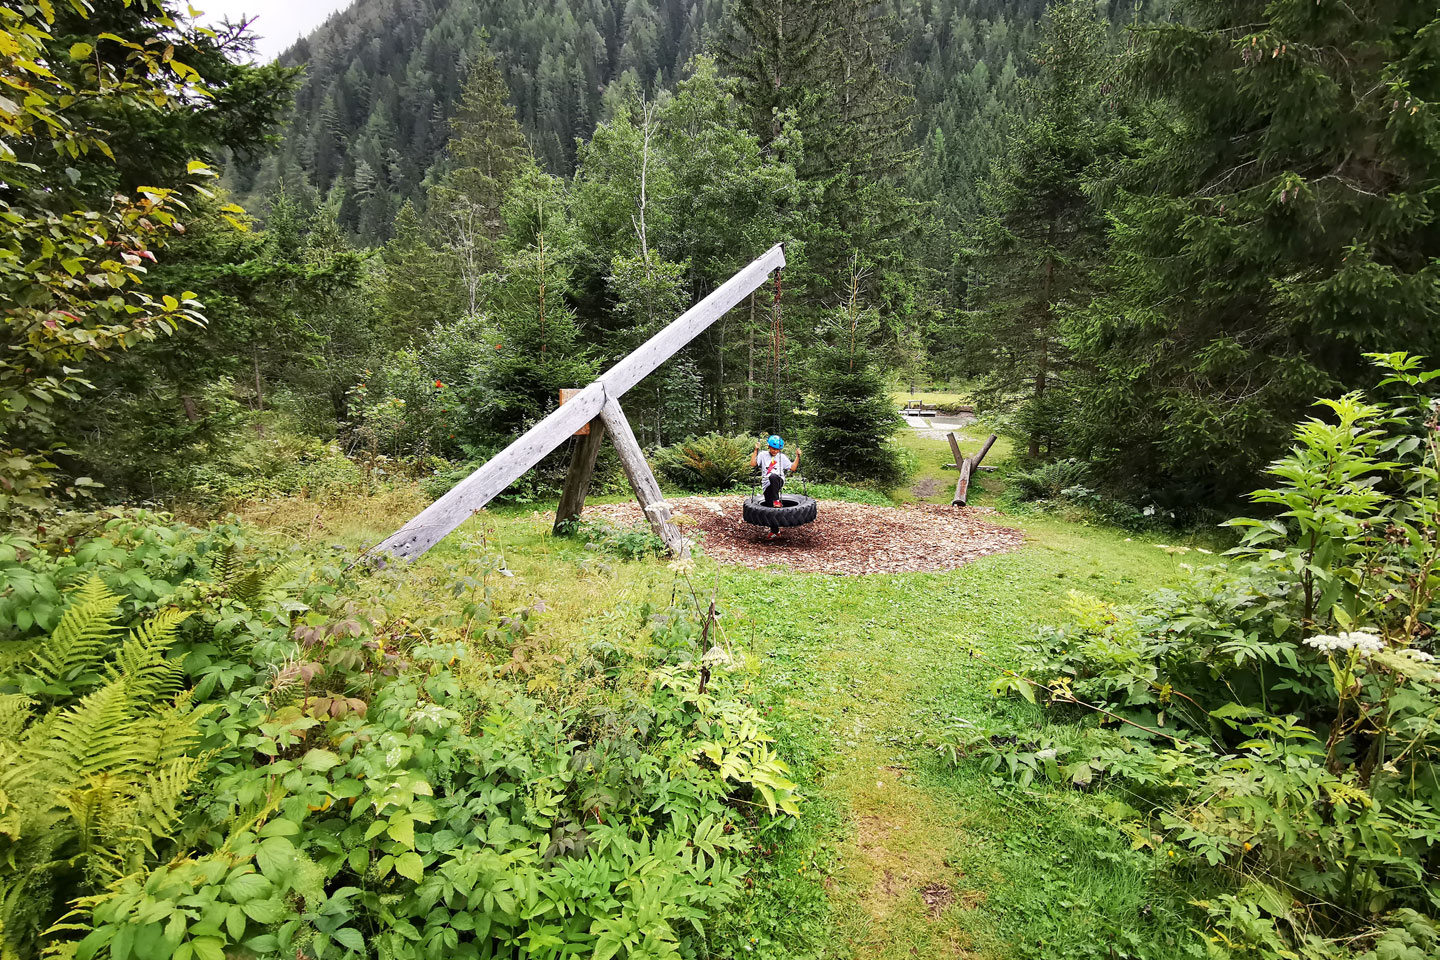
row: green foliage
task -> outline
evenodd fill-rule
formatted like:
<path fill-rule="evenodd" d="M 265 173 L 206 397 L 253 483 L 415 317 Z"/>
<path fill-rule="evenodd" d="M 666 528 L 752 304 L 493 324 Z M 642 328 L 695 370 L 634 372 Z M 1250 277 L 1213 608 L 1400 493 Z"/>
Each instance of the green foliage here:
<path fill-rule="evenodd" d="M 54 409 L 93 385 L 87 377 L 96 362 L 190 324 L 205 323 L 194 293 L 152 294 L 142 289 L 147 267 L 172 234 L 183 232 L 181 183 L 200 190 L 199 179 L 211 173 L 203 160 L 224 147 L 246 150 L 260 142 L 288 95 L 290 75 L 275 68 L 244 68 L 229 63 L 222 44 L 245 41 L 200 32 L 176 15 L 170 3 L 127 4 L 92 22 L 87 4 L 9 6 L 0 16 L 5 85 L 24 94 L 0 100 L 0 166 L 6 186 L 0 198 L 0 294 L 9 306 L 4 312 L 4 358 L 0 373 L 0 518 L 42 510 L 56 465 L 45 453 L 63 446 Z"/>
<path fill-rule="evenodd" d="M 669 551 L 663 540 L 655 533 L 648 523 L 642 522 L 620 525 L 604 521 L 582 521 L 577 528 L 578 534 L 591 548 L 627 561 L 645 560 L 665 556 Z"/>
<path fill-rule="evenodd" d="M 806 430 L 805 467 L 823 479 L 867 482 L 886 488 L 897 485 L 906 475 L 888 442 L 901 424 L 884 373 L 872 355 L 878 323 L 874 311 L 862 308 L 860 301 L 861 273 L 853 271 L 849 299 L 830 324 L 826 341 L 807 351 L 815 399 L 815 417 Z"/>
<path fill-rule="evenodd" d="M 81 891 L 97 889 L 144 866 L 169 839 L 182 817 L 181 804 L 204 769 L 198 723 L 203 716 L 180 691 L 181 665 L 166 655 L 187 613 L 171 610 L 136 625 L 122 641 L 117 623 L 121 600 L 94 576 L 76 590 L 52 634 L 19 650 L 6 651 L 11 661 L 0 682 L 0 811 L 0 859 L 7 865 L 6 878 L 0 885 L 0 925 L 9 955 L 25 955 L 46 923 L 62 911 L 65 899 Z"/>
<path fill-rule="evenodd" d="M 656 450 L 651 458 L 655 467 L 665 479 L 687 490 L 704 491 L 727 490 L 747 480 L 753 472 L 751 461 L 753 438 L 741 436 L 733 437 L 713 433 L 704 436 L 694 437 L 672 446 Z"/>
<path fill-rule="evenodd" d="M 467 309 L 468 299 L 457 257 L 445 247 L 439 233 L 423 220 L 413 203 L 406 201 L 394 219 L 391 239 L 382 249 L 378 268 L 373 278 L 372 301 L 384 325 L 378 324 L 381 343 L 388 349 L 401 349 L 423 338 L 434 328 L 454 321 Z"/>
<path fill-rule="evenodd" d="M 1073 342 L 1087 371 L 1074 424 L 1081 449 L 1120 486 L 1162 491 L 1170 504 L 1240 495 L 1285 444 L 1286 429 L 1315 398 L 1373 385 L 1373 373 L 1358 359 L 1362 351 L 1437 352 L 1434 190 L 1427 173 L 1440 161 L 1440 126 L 1434 116 L 1440 81 L 1431 69 L 1437 25 L 1433 5 L 1377 0 L 1359 4 L 1233 1 L 1182 3 L 1175 21 L 1142 28 L 1131 71 L 1134 95 L 1155 100 L 1144 149 L 1113 181 L 1115 226 L 1101 295 L 1083 314 Z"/>
<path fill-rule="evenodd" d="M 570 282 L 570 271 L 566 259 L 572 237 L 562 182 L 531 167 L 517 179 L 504 207 L 507 230 L 502 274 L 491 279 L 488 296 L 498 341 L 491 382 L 494 398 L 493 428 L 504 435 L 540 418 L 559 404 L 559 390 L 582 387 L 595 379 L 596 367 L 581 343 L 576 313 L 566 298 Z"/>
<path fill-rule="evenodd" d="M 55 529 L 52 541 L 0 541 L 0 624 L 10 645 L 0 671 L 0 849 L 7 861 L 4 930 L 10 955 L 208 957 L 241 950 L 256 956 L 364 955 L 369 943 L 394 956 L 525 955 L 685 956 L 701 949 L 709 920 L 739 894 L 752 825 L 798 814 L 798 793 L 721 653 L 699 649 L 702 631 L 685 612 L 673 610 L 589 646 L 551 647 L 533 631 L 538 608 L 499 617 L 487 585 L 505 560 L 482 548 L 402 600 L 392 591 L 410 577 L 353 579 L 301 557 L 282 563 L 253 549 L 239 526 L 186 529 L 147 515 L 75 517 L 75 531 L 104 526 L 99 537 Z M 60 601 L 64 583 L 84 583 L 69 604 Z M 127 640 L 114 624 L 137 622 Z"/>
<path fill-rule="evenodd" d="M 1089 466 L 1083 462 L 1072 459 L 1043 464 L 1032 470 L 1014 472 L 1009 477 L 1014 494 L 1021 500 L 1051 500 L 1060 499 L 1066 490 L 1086 485 L 1090 477 Z"/>
<path fill-rule="evenodd" d="M 1069 626 L 1043 632 L 1026 669 L 1003 676 L 995 686 L 1064 709 L 1083 704 L 1116 730 L 1091 731 L 1069 757 L 1051 750 L 1050 779 L 1087 786 L 1101 781 L 1121 785 L 1126 797 L 1125 829 L 1139 846 L 1172 844 L 1191 861 L 1224 869 L 1234 886 L 1202 902 L 1215 946 L 1239 957 L 1346 956 L 1355 938 L 1378 951 L 1427 948 L 1439 904 L 1426 880 L 1440 834 L 1440 731 L 1435 722 L 1440 693 L 1431 625 L 1440 589 L 1435 573 L 1440 472 L 1436 409 L 1423 388 L 1432 378 L 1412 357 L 1376 357 L 1397 399 L 1375 404 L 1354 393 L 1323 404 L 1331 418 L 1303 422 L 1290 453 L 1270 467 L 1277 484 L 1253 496 L 1276 510 L 1270 518 L 1231 521 L 1244 534 L 1235 565 L 1207 570 L 1134 610 L 1074 596 Z"/>
<path fill-rule="evenodd" d="M 1099 264 L 1103 234 L 1103 210 L 1087 192 L 1086 179 L 1098 176 L 1096 168 L 1115 163 L 1123 154 L 1126 132 L 1108 95 L 1106 28 L 1089 0 L 1069 0 L 1047 10 L 1035 53 L 1037 75 L 1025 84 L 1024 117 L 1016 117 L 1002 154 L 982 188 L 984 215 L 976 225 L 975 252 L 967 286 L 972 308 L 964 323 L 970 368 L 983 376 L 977 394 L 989 404 L 1014 411 L 1008 422 L 1034 458 L 1061 453 L 1067 446 L 1069 404 L 1064 395 L 1072 375 L 1061 315 L 1066 305 L 1085 301 L 1092 290 L 1088 275 Z"/>

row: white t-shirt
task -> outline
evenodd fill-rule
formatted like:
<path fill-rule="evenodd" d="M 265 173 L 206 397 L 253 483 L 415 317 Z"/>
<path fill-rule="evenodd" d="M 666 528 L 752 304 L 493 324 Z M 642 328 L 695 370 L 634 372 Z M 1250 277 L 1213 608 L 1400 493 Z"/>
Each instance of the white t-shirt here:
<path fill-rule="evenodd" d="M 757 458 L 757 465 L 760 467 L 762 482 L 768 480 L 773 473 L 779 473 L 783 479 L 785 472 L 789 471 L 793 465 L 792 461 L 782 453 L 775 455 L 767 450 L 760 453 Z"/>

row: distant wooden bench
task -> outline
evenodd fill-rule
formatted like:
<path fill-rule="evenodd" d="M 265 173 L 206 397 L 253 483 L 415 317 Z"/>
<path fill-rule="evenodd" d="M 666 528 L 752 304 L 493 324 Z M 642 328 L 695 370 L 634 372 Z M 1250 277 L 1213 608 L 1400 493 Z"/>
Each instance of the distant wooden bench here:
<path fill-rule="evenodd" d="M 921 400 L 906 402 L 902 408 L 902 413 L 909 416 L 932 417 L 938 414 L 938 408 L 925 405 Z"/>

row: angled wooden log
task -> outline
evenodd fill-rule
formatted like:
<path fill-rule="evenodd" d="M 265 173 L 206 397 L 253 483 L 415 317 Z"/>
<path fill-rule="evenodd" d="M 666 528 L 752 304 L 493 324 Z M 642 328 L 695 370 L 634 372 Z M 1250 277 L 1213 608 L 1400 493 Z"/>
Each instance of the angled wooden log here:
<path fill-rule="evenodd" d="M 968 488 L 971 477 L 971 462 L 966 458 L 960 465 L 960 474 L 952 501 L 952 506 L 966 506 L 968 498 Z"/>
<path fill-rule="evenodd" d="M 764 282 L 771 272 L 785 265 L 783 245 L 776 245 L 702 300 L 491 459 L 471 475 L 371 551 L 406 559 L 419 557 L 600 413 L 608 399 L 617 399 L 689 343 Z"/>
<path fill-rule="evenodd" d="M 952 453 L 955 468 L 959 469 L 964 459 L 958 443 L 958 439 L 953 431 L 946 434 Z"/>
<path fill-rule="evenodd" d="M 553 531 L 559 533 L 565 524 L 580 520 L 605 431 L 603 421 L 597 418 L 588 424 L 588 432 L 577 437 L 559 503 Z"/>
<path fill-rule="evenodd" d="M 427 551 L 560 445 L 581 426 L 598 416 L 605 399 L 605 388 L 596 382 L 549 415 L 410 521 L 400 530 L 375 547 L 371 553 L 386 553 L 402 559 L 414 559 Z"/>
<path fill-rule="evenodd" d="M 953 506 L 966 506 L 968 501 L 968 489 L 973 473 L 981 469 L 980 462 L 987 454 L 998 438 L 995 434 L 991 434 L 980 450 L 971 457 L 960 460 L 957 442 L 952 432 L 950 439 L 952 449 L 955 453 L 960 471 L 960 475 L 952 502 Z"/>
<path fill-rule="evenodd" d="M 980 464 L 988 453 L 999 437 L 992 433 L 983 445 L 980 451 L 971 458 L 972 468 L 978 468 Z"/>
<path fill-rule="evenodd" d="M 681 557 L 688 555 L 688 546 L 679 530 L 671 520 L 669 508 L 630 425 L 617 401 L 611 397 L 602 408 L 601 415 L 605 427 L 611 436 L 638 501 L 657 536 L 662 539 L 672 556 Z"/>

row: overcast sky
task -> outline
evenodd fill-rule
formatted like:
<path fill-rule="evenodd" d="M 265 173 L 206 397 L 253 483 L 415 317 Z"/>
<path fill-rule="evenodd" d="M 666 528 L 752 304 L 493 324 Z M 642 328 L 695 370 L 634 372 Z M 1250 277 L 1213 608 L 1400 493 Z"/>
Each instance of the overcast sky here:
<path fill-rule="evenodd" d="M 262 60 L 270 60 L 277 56 L 301 36 L 307 34 L 323 22 L 332 12 L 349 5 L 352 0 L 190 0 L 195 7 L 204 11 L 206 19 L 216 21 L 228 17 L 233 21 L 240 19 L 241 15 L 256 18 L 252 28 L 258 36 L 258 54 Z"/>

